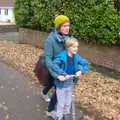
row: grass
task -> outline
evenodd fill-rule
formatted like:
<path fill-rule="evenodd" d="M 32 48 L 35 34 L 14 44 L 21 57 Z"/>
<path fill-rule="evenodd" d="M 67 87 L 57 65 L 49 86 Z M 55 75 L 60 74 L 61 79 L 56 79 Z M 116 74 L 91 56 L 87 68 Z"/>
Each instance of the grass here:
<path fill-rule="evenodd" d="M 120 73 L 116 71 L 106 68 L 93 64 L 91 64 L 91 70 L 98 72 L 104 75 L 105 76 L 111 77 L 117 80 L 120 80 Z"/>

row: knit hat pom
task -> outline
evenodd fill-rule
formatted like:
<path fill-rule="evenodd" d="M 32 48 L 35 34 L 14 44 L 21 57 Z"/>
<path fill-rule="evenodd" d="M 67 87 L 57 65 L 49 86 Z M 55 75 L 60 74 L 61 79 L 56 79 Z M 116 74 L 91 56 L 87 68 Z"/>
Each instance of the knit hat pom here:
<path fill-rule="evenodd" d="M 56 17 L 54 23 L 55 27 L 58 27 L 65 22 L 69 22 L 70 21 L 68 17 L 64 15 L 60 15 Z"/>

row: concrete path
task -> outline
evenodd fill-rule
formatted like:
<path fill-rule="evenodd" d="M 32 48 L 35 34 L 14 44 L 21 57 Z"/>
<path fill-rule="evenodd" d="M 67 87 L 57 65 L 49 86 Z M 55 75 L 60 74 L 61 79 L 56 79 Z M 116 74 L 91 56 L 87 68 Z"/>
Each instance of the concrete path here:
<path fill-rule="evenodd" d="M 0 62 L 0 120 L 47 120 L 49 119 L 45 116 L 44 112 L 47 107 L 47 105 L 40 97 L 40 88 L 38 88 L 31 86 L 28 84 L 28 80 L 26 80 L 24 76 L 19 72 L 8 66 L 7 65 Z"/>
<path fill-rule="evenodd" d="M 2 62 L 0 62 L 0 120 L 51 120 L 51 118 L 46 117 L 45 112 L 43 111 L 45 111 L 47 107 L 47 103 L 43 101 L 40 97 L 40 88 L 35 87 L 30 85 L 28 79 L 27 81 L 23 74 L 18 71 L 17 71 L 11 67 L 7 65 Z M 76 120 L 80 120 L 77 116 Z M 81 114 L 77 114 L 78 117 Z"/>

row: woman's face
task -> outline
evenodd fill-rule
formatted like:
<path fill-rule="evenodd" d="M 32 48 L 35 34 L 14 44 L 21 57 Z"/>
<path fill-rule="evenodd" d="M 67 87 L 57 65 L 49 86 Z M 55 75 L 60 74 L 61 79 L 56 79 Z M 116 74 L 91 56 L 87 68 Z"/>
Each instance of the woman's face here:
<path fill-rule="evenodd" d="M 59 32 L 64 35 L 68 35 L 69 34 L 70 26 L 70 22 L 67 22 L 63 23 L 60 27 Z"/>

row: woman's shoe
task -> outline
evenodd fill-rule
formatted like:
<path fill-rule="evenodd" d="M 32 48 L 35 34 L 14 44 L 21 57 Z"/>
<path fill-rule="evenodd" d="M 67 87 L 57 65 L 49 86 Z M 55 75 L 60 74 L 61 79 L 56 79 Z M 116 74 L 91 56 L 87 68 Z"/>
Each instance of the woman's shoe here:
<path fill-rule="evenodd" d="M 52 119 L 56 120 L 56 110 L 55 112 L 54 110 L 50 112 L 46 111 L 46 115 L 49 117 L 54 118 Z"/>
<path fill-rule="evenodd" d="M 46 102 L 50 102 L 50 99 L 48 95 L 46 93 L 46 96 L 43 92 L 43 89 L 41 89 L 41 94 L 42 100 L 43 98 Z"/>

